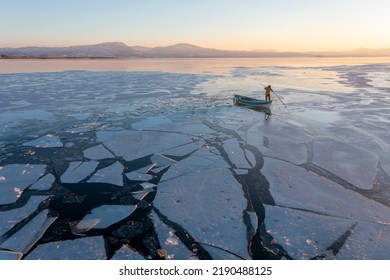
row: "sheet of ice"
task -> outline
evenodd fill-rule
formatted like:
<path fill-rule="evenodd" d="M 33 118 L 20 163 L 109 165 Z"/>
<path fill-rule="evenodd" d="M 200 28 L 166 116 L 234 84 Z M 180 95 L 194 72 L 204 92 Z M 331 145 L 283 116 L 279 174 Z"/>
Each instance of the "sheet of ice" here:
<path fill-rule="evenodd" d="M 204 249 L 209 253 L 213 260 L 242 260 L 241 256 L 238 256 L 231 253 L 220 248 L 206 244 L 201 244 Z"/>
<path fill-rule="evenodd" d="M 357 224 L 357 226 L 345 244 L 341 249 L 338 255 L 337 254 L 337 259 L 354 260 L 390 260 L 390 226 L 381 224 L 374 224 L 362 222 Z"/>
<path fill-rule="evenodd" d="M 345 143 L 347 144 L 365 148 L 369 150 L 381 150 L 381 146 L 378 142 L 376 138 L 372 135 L 366 132 L 362 131 L 355 127 L 348 126 L 332 126 L 327 129 L 331 132 Z"/>
<path fill-rule="evenodd" d="M 228 169 L 230 166 L 225 162 L 221 156 L 215 154 L 210 152 L 207 148 L 201 148 L 195 152 L 189 157 L 181 161 L 176 164 L 172 164 L 168 172 L 164 174 L 161 180 L 163 182 L 168 181 L 173 178 L 179 177 L 186 174 L 190 174 L 202 176 L 202 171 L 209 169 Z"/>
<path fill-rule="evenodd" d="M 362 189 L 362 193 L 373 195 L 377 188 L 371 189 L 374 182 L 387 197 L 386 188 L 374 181 L 377 165 L 371 152 L 378 154 L 379 168 L 390 174 L 388 151 L 389 130 L 388 65 L 371 65 L 308 69 L 302 66 L 286 67 L 274 67 L 264 72 L 260 66 L 239 69 L 235 73 L 226 68 L 223 76 L 188 75 L 158 72 L 74 72 L 8 75 L 0 75 L 2 90 L 0 121 L 2 132 L 0 136 L 0 159 L 16 163 L 20 152 L 14 144 L 27 142 L 34 135 L 45 135 L 57 130 L 59 139 L 69 138 L 66 160 L 80 160 L 83 155 L 81 144 L 89 146 L 97 140 L 116 153 L 107 157 L 106 151 L 96 146 L 85 151 L 84 156 L 96 161 L 117 156 L 130 160 L 152 155 L 181 156 L 194 152 L 189 158 L 170 164 L 169 171 L 163 175 L 158 187 L 164 186 L 170 191 L 165 207 L 172 221 L 183 221 L 184 217 L 176 218 L 184 211 L 191 219 L 200 205 L 210 214 L 216 206 L 209 192 L 205 203 L 197 205 L 194 201 L 202 192 L 196 192 L 198 180 L 210 180 L 216 194 L 226 184 L 236 184 L 227 164 L 212 145 L 217 140 L 220 144 L 234 134 L 239 136 L 237 143 L 245 142 L 260 150 L 265 160 L 265 165 L 261 172 L 270 183 L 270 191 L 277 205 L 316 212 L 322 218 L 322 213 L 332 218 L 346 218 L 349 222 L 359 222 L 349 240 L 350 251 L 340 251 L 339 257 L 353 258 L 354 249 L 359 255 L 380 258 L 386 254 L 377 246 L 388 247 L 386 239 L 389 212 L 387 207 L 354 192 L 333 176 L 326 175 L 320 176 L 297 166 L 312 155 L 306 155 L 305 144 L 309 150 L 314 139 L 320 139 L 314 145 L 314 163 L 331 172 L 332 159 L 336 155 L 338 176 Z M 271 116 L 265 121 L 264 114 L 231 106 L 231 95 L 237 90 L 258 94 L 259 86 L 253 79 L 269 81 L 281 94 L 289 108 L 282 112 L 280 102 L 274 102 Z M 195 238 L 211 235 L 210 225 L 213 218 L 196 218 L 195 222 L 187 221 L 183 224 Z M 91 175 L 96 168 L 80 162 L 74 164 L 74 172 L 68 168 L 61 178 L 72 182 L 73 175 L 78 176 L 77 182 Z M 2 184 L 5 176 L 0 175 L 0 204 L 13 202 L 24 192 L 20 187 L 11 188 L 11 198 L 7 199 L 8 186 Z M 46 163 L 47 158 L 59 159 L 55 153 L 58 149 L 46 149 L 42 159 L 38 154 L 31 158 L 34 163 Z M 183 207 L 168 209 L 181 196 L 191 203 L 188 211 Z M 245 148 L 245 154 L 250 164 L 255 165 L 254 155 Z M 213 255 L 223 251 L 213 246 L 203 245 Z M 310 237 L 303 250 L 310 252 L 309 245 L 317 244 Z M 305 217 L 301 228 L 310 229 L 309 218 Z M 35 183 L 44 173 L 29 181 L 24 190 Z M 41 183 L 49 187 L 51 178 L 44 176 Z M 231 232 L 234 225 L 240 224 L 235 220 L 224 229 Z M 200 234 L 204 219 L 206 223 L 207 234 Z M 156 202 L 164 206 L 164 200 L 157 193 Z M 221 208 L 215 214 L 224 224 Z M 86 132 L 83 138 L 66 132 L 79 133 Z M 337 139 L 323 142 L 327 135 Z M 328 153 L 329 161 L 320 158 Z M 247 169 L 234 169 L 243 174 Z M 78 155 L 71 155 L 71 151 L 79 151 Z M 362 165 L 367 159 L 370 167 Z M 366 233 L 372 240 L 363 239 Z M 198 147 L 204 140 L 209 143 Z M 178 193 L 173 189 L 180 184 Z M 349 156 L 341 155 L 346 150 Z M 234 197 L 241 199 L 242 194 Z M 15 172 L 15 178 L 21 175 Z M 352 172 L 346 175 L 345 170 Z M 42 108 L 33 110 L 27 108 Z"/>
<path fill-rule="evenodd" d="M 382 167 L 388 176 L 390 177 L 390 160 L 388 163 L 387 161 L 383 161 L 381 164 Z"/>
<path fill-rule="evenodd" d="M 197 150 L 202 147 L 205 143 L 204 141 L 198 140 L 198 141 L 173 148 L 173 149 L 166 150 L 161 153 L 168 156 L 184 156 L 189 154 Z"/>
<path fill-rule="evenodd" d="M 323 168 L 354 185 L 355 186 L 362 189 L 372 189 L 377 173 L 377 168 L 379 159 L 378 155 L 372 152 L 361 149 L 330 138 L 321 137 L 314 142 L 313 155 L 313 163 Z"/>
<path fill-rule="evenodd" d="M 108 127 L 108 128 L 96 131 L 96 133 L 97 141 L 104 142 L 116 139 L 118 139 L 130 137 L 133 135 L 133 132 L 125 129 L 121 127 Z"/>
<path fill-rule="evenodd" d="M 51 188 L 53 183 L 54 183 L 55 179 L 55 177 L 51 174 L 50 173 L 41 178 L 28 189 L 33 190 L 47 190 Z"/>
<path fill-rule="evenodd" d="M 0 236 L 2 235 L 9 230 L 18 223 L 27 217 L 31 214 L 37 209 L 39 204 L 47 198 L 46 196 L 32 196 L 27 203 L 27 204 L 22 207 L 8 211 L 0 212 Z"/>
<path fill-rule="evenodd" d="M 244 168 L 249 169 L 253 166 L 251 166 L 251 162 L 249 162 L 245 156 L 245 151 L 240 145 L 240 144 L 237 139 L 233 138 L 225 141 L 224 142 L 222 146 L 229 158 L 236 168 Z"/>
<path fill-rule="evenodd" d="M 135 130 L 151 130 L 182 133 L 196 136 L 200 136 L 215 132 L 210 129 L 199 120 L 193 119 L 188 120 L 188 116 L 177 115 L 177 113 L 174 118 L 170 117 L 149 117 L 131 125 Z"/>
<path fill-rule="evenodd" d="M 330 124 L 342 121 L 342 117 L 340 116 L 339 112 L 320 110 L 310 110 L 306 109 L 301 111 L 296 111 L 292 114 L 300 118 L 305 118 L 311 120 L 309 121 L 313 121 L 325 124 Z"/>
<path fill-rule="evenodd" d="M 304 211 L 265 205 L 265 225 L 268 233 L 276 240 L 278 244 L 282 246 L 293 259 L 309 259 L 322 254 L 340 237 L 353 225 L 353 221 L 345 219 L 316 214 Z"/>
<path fill-rule="evenodd" d="M 72 125 L 72 127 L 65 130 L 66 132 L 74 134 L 82 133 L 92 131 L 94 131 L 101 127 L 103 125 L 99 122 L 92 121 L 90 122 L 85 122 Z"/>
<path fill-rule="evenodd" d="M 264 137 L 278 137 L 279 139 L 283 139 L 289 142 L 296 143 L 307 143 L 312 141 L 313 137 L 309 134 L 305 128 L 300 126 L 292 125 L 288 123 L 289 119 L 286 120 L 277 118 L 271 118 L 265 121 L 256 123 L 246 131 L 246 139 L 249 144 L 258 147 L 264 145 Z"/>
<path fill-rule="evenodd" d="M 32 146 L 38 148 L 46 148 L 63 147 L 63 144 L 59 137 L 51 134 L 48 134 L 46 135 L 33 140 L 27 142 L 22 145 L 25 146 Z"/>
<path fill-rule="evenodd" d="M 267 148 L 272 151 L 272 154 L 266 152 L 267 155 L 288 161 L 298 165 L 303 164 L 308 160 L 307 145 L 304 143 L 295 143 L 279 137 L 267 137 Z M 261 150 L 264 151 L 264 149 Z"/>
<path fill-rule="evenodd" d="M 306 162 L 308 158 L 307 144 L 311 142 L 313 138 L 305 132 L 305 128 L 298 126 L 285 123 L 284 121 L 272 119 L 273 120 L 267 120 L 267 124 L 261 123 L 256 124 L 247 130 L 246 137 L 247 143 L 255 147 L 265 156 L 282 159 L 297 164 L 302 164 Z"/>
<path fill-rule="evenodd" d="M 53 114 L 47 111 L 40 109 L 33 109 L 31 110 L 12 110 L 0 113 L 0 122 L 1 126 L 12 127 L 10 128 L 15 127 L 21 124 L 26 121 L 33 120 L 37 120 L 52 123 L 56 121 L 57 119 Z"/>
<path fill-rule="evenodd" d="M 185 246 L 181 241 L 175 234 L 175 231 L 162 222 L 156 213 L 152 211 L 152 217 L 160 245 L 165 252 L 165 258 L 168 259 L 185 260 L 189 260 L 194 259 L 194 253 Z"/>
<path fill-rule="evenodd" d="M 92 209 L 91 214 L 86 215 L 80 222 L 78 222 L 75 228 L 75 232 L 82 233 L 87 231 L 93 228 L 96 229 L 103 229 L 124 219 L 130 215 L 135 209 L 137 205 L 102 205 L 102 206 Z"/>
<path fill-rule="evenodd" d="M 99 160 L 107 158 L 114 158 L 115 156 L 102 145 L 101 144 L 87 149 L 83 151 L 84 156 L 87 158 L 94 160 Z"/>
<path fill-rule="evenodd" d="M 35 183 L 45 173 L 46 165 L 34 164 L 8 164 L 10 165 L 0 166 L 0 204 L 7 204 L 14 203 L 21 195 L 24 190 L 29 186 Z"/>
<path fill-rule="evenodd" d="M 25 253 L 40 239 L 47 229 L 56 219 L 56 217 L 48 217 L 49 210 L 45 209 L 35 217 L 26 225 L 8 239 L 1 244 L 0 243 L 0 248 L 6 249 L 19 252 Z"/>
<path fill-rule="evenodd" d="M 116 137 L 115 135 L 111 136 L 109 140 L 105 141 L 104 145 L 118 157 L 124 157 L 125 160 L 129 161 L 133 160 L 156 153 L 188 143 L 192 142 L 189 136 L 179 133 L 173 133 L 149 131 L 130 131 L 121 136 Z M 101 133 L 98 133 L 98 140 L 101 141 L 100 138 Z M 107 138 L 106 134 L 103 138 Z"/>
<path fill-rule="evenodd" d="M 95 237 L 88 237 L 71 240 L 61 241 L 43 244 L 34 249 L 31 253 L 27 255 L 26 260 L 103 260 L 107 258 L 105 248 L 104 239 L 100 235 Z"/>
<path fill-rule="evenodd" d="M 150 159 L 153 164 L 156 164 L 155 167 L 160 167 L 164 166 L 169 165 L 176 162 L 175 160 L 171 159 L 170 158 L 160 154 L 153 154 Z"/>
<path fill-rule="evenodd" d="M 262 172 L 269 182 L 270 192 L 275 201 L 276 205 L 312 211 L 335 217 L 341 217 L 358 221 L 368 221 L 376 223 L 390 223 L 390 208 L 363 196 L 351 190 L 345 188 L 329 179 L 320 176 L 312 172 L 309 172 L 300 167 L 278 160 L 266 158 Z"/>
<path fill-rule="evenodd" d="M 157 189 L 157 194 L 153 204 L 160 212 L 170 220 L 180 225 L 192 235 L 196 241 L 219 247 L 238 255 L 248 259 L 246 232 L 246 228 L 243 221 L 243 216 L 242 212 L 246 208 L 247 202 L 242 191 L 242 188 L 227 169 L 214 167 L 208 164 L 202 166 L 202 162 L 198 162 L 194 159 L 190 160 L 186 159 L 174 165 L 178 167 L 174 172 L 171 168 L 164 176 L 171 178 L 160 183 Z M 201 166 L 201 172 L 194 171 L 186 172 L 194 167 L 190 165 L 195 162 Z"/>
<path fill-rule="evenodd" d="M 120 162 L 115 162 L 115 163 L 105 168 L 99 170 L 87 181 L 90 182 L 107 183 L 115 185 L 122 186 L 123 184 L 123 175 L 122 175 L 124 167 L 123 166 Z"/>
<path fill-rule="evenodd" d="M 130 172 L 125 174 L 128 179 L 134 181 L 148 181 L 153 179 L 154 177 L 153 175 L 141 173 L 135 172 Z"/>
<path fill-rule="evenodd" d="M 6 251 L 0 250 L 0 260 L 20 260 L 22 258 L 23 254 L 19 252 Z"/>
<path fill-rule="evenodd" d="M 148 117 L 131 125 L 132 128 L 136 130 L 144 130 L 157 129 L 161 131 L 165 130 L 164 129 L 167 125 L 171 125 L 173 123 L 172 119 L 161 116 L 157 116 L 159 117 Z"/>
<path fill-rule="evenodd" d="M 157 185 L 147 182 L 144 182 L 140 184 L 143 188 L 144 189 L 149 189 L 155 187 L 157 187 Z"/>
<path fill-rule="evenodd" d="M 116 251 L 114 255 L 111 259 L 112 260 L 145 260 L 145 258 L 141 255 L 139 253 L 135 252 L 126 245 L 123 245 L 120 249 Z"/>
<path fill-rule="evenodd" d="M 67 170 L 62 174 L 60 178 L 62 183 L 77 183 L 81 181 L 91 174 L 91 173 L 95 171 L 96 167 L 98 166 L 98 162 L 93 161 L 89 161 L 83 162 L 78 161 L 76 162 L 71 162 Z"/>

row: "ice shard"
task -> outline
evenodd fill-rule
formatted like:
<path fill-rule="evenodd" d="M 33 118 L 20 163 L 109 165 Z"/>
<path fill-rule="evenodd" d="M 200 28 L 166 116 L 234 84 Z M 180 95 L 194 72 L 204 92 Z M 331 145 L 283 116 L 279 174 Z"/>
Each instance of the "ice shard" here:
<path fill-rule="evenodd" d="M 122 220 L 131 215 L 131 214 L 135 209 L 137 205 L 103 205 L 99 207 L 92 209 L 91 214 L 86 215 L 81 221 L 77 223 L 73 231 L 79 233 L 85 232 L 93 228 L 98 229 L 103 229 L 108 227 Z"/>
<path fill-rule="evenodd" d="M 28 224 L 23 227 L 4 242 L 0 244 L 0 248 L 26 253 L 42 236 L 45 232 L 48 227 L 56 220 L 56 217 L 48 217 L 49 210 L 44 210 L 31 220 Z"/>
<path fill-rule="evenodd" d="M 124 168 L 122 164 L 118 162 L 115 162 L 115 163 L 103 169 L 98 170 L 88 181 L 88 182 L 92 182 L 107 183 L 119 186 L 123 186 L 123 177 L 122 173 Z"/>
<path fill-rule="evenodd" d="M 7 204 L 15 202 L 22 194 L 25 189 L 36 182 L 45 173 L 46 165 L 30 164 L 8 164 L 10 165 L 0 166 L 0 204 Z"/>
<path fill-rule="evenodd" d="M 59 137 L 51 134 L 47 134 L 47 135 L 41 137 L 27 142 L 22 145 L 25 146 L 30 146 L 38 148 L 48 148 L 63 147 L 63 144 Z"/>
<path fill-rule="evenodd" d="M 61 182 L 66 183 L 77 183 L 81 181 L 90 175 L 91 175 L 91 173 L 95 171 L 96 167 L 98 166 L 98 162 L 92 161 L 88 161 L 86 162 L 71 162 L 68 168 L 65 172 L 61 177 Z"/>
<path fill-rule="evenodd" d="M 53 242 L 40 245 L 34 249 L 31 253 L 27 255 L 26 260 L 103 260 L 107 258 L 104 243 L 104 239 L 100 235 L 95 237 L 88 237 L 80 238 L 73 240 L 69 240 Z"/>

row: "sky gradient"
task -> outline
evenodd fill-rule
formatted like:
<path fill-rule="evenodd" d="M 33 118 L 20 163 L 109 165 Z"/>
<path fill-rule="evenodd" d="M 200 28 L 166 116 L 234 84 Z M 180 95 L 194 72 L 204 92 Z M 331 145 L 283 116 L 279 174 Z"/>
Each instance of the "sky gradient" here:
<path fill-rule="evenodd" d="M 0 0 L 0 47 L 45 46 L 60 46 L 83 45 L 117 41 L 131 45 L 141 45 L 150 47 L 165 46 L 177 43 L 189 43 L 204 47 L 231 50 L 262 50 L 295 51 L 342 51 L 362 48 L 373 48 L 377 49 L 390 47 L 390 1 L 383 0 L 190 0 L 39 0 Z"/>

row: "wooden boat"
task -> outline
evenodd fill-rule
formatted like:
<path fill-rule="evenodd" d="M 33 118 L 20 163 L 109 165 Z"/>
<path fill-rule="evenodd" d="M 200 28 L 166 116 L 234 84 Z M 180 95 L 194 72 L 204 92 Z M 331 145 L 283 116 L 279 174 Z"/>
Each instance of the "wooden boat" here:
<path fill-rule="evenodd" d="M 234 104 L 243 106 L 254 107 L 262 107 L 267 108 L 269 109 L 271 107 L 272 101 L 268 101 L 260 99 L 257 99 L 241 95 L 235 94 L 233 98 L 233 100 Z"/>

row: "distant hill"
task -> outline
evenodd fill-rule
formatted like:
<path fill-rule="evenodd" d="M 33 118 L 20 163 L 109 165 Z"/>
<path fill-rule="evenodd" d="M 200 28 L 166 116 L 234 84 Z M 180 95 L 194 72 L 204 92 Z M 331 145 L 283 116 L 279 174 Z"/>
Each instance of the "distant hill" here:
<path fill-rule="evenodd" d="M 143 53 L 136 49 L 132 49 L 132 48 L 123 43 L 117 42 L 111 42 L 107 43 L 104 43 L 93 45 L 71 46 L 69 47 L 33 47 L 11 48 L 0 48 L 0 55 L 4 56 L 15 57 L 84 57 L 126 57 L 139 56 Z"/>
<path fill-rule="evenodd" d="M 151 48 L 140 46 L 129 46 L 121 42 L 107 42 L 99 44 L 64 47 L 33 47 L 11 48 L 0 48 L 0 58 L 128 58 L 132 57 L 143 58 L 171 58 L 169 57 L 186 58 L 219 57 L 303 57 L 326 56 L 390 56 L 390 48 L 377 50 L 369 49 L 360 49 L 348 52 L 312 52 L 308 53 L 290 52 L 280 52 L 272 50 L 238 51 L 230 51 L 199 47 L 194 45 L 182 43 L 169 46 Z"/>
<path fill-rule="evenodd" d="M 0 48 L 0 54 L 1 58 L 81 58 L 85 57 L 116 58 L 142 57 L 159 58 L 167 58 L 174 57 L 181 58 L 214 57 L 283 57 L 307 56 L 307 54 L 299 53 L 280 52 L 270 51 L 230 51 L 199 47 L 194 45 L 182 43 L 164 47 L 159 47 L 151 48 L 140 46 L 129 46 L 120 42 L 108 42 L 100 44 L 64 47 L 35 47 L 9 48 Z"/>

